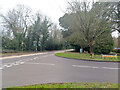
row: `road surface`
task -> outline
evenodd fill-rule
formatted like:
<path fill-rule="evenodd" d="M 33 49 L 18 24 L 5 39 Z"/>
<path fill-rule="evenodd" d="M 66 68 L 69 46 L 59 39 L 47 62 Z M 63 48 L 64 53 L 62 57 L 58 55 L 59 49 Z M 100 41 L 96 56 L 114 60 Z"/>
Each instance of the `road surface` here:
<path fill-rule="evenodd" d="M 2 70 L 2 86 L 3 88 L 17 86 L 29 85 L 45 83 L 53 83 L 72 82 L 98 82 L 102 83 L 107 82 L 118 83 L 118 70 L 120 70 L 118 63 L 104 62 L 98 62 L 84 61 L 72 59 L 68 59 L 55 56 L 55 53 L 59 52 L 57 51 L 53 52 L 48 52 L 35 55 L 36 54 L 32 55 L 17 56 L 6 58 L 5 58 L 1 61 L 4 63 L 0 66 L 0 70 Z"/>

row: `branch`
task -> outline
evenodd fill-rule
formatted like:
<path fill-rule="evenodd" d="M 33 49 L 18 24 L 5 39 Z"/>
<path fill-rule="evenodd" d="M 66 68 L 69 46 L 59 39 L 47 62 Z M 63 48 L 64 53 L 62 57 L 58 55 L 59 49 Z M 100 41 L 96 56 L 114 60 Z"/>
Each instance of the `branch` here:
<path fill-rule="evenodd" d="M 115 28 L 111 28 L 115 30 L 112 31 L 116 31 L 117 30 L 120 34 L 120 29 Z"/>

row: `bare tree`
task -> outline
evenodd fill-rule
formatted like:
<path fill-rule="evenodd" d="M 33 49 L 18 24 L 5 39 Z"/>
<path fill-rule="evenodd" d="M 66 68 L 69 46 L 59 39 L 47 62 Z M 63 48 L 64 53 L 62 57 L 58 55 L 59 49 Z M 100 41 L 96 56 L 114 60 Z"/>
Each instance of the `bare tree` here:
<path fill-rule="evenodd" d="M 6 15 L 1 15 L 2 19 L 3 19 L 3 23 L 4 27 L 6 27 L 7 30 L 11 33 L 13 37 L 16 41 L 17 49 L 20 49 L 23 44 L 23 42 L 28 30 L 28 26 L 30 26 L 31 25 L 30 20 L 31 15 L 30 15 L 32 10 L 30 8 L 26 7 L 23 5 L 17 5 L 17 7 L 11 10 L 10 9 Z"/>
<path fill-rule="evenodd" d="M 60 25 L 70 30 L 74 33 L 72 37 L 74 36 L 77 37 L 79 32 L 79 37 L 78 36 L 80 46 L 82 45 L 83 46 L 88 45 L 90 48 L 90 52 L 92 55 L 93 51 L 93 46 L 98 38 L 99 36 L 100 38 L 102 34 L 108 33 L 110 32 L 110 28 L 108 24 L 108 23 L 104 17 L 104 12 L 106 9 L 104 7 L 104 2 L 103 4 L 99 4 L 99 2 L 93 3 L 95 2 L 90 2 L 84 1 L 86 2 L 81 2 L 77 0 L 75 0 L 71 2 L 68 2 L 69 4 L 68 10 L 67 14 L 66 14 L 61 18 L 60 19 Z M 78 43 L 78 40 L 76 40 L 77 41 Z"/>

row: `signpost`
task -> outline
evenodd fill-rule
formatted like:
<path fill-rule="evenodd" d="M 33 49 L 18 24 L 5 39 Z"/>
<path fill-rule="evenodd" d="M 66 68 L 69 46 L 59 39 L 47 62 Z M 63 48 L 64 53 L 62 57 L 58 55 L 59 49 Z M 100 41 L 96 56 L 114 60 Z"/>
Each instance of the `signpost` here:
<path fill-rule="evenodd" d="M 41 46 L 41 42 L 39 40 L 38 45 L 39 46 Z"/>
<path fill-rule="evenodd" d="M 36 47 L 36 51 L 37 51 L 37 41 L 33 41 L 33 46 L 35 46 Z"/>
<path fill-rule="evenodd" d="M 67 50 L 68 42 L 69 41 L 65 41 L 65 44 Z"/>
<path fill-rule="evenodd" d="M 39 40 L 37 44 L 37 41 L 33 41 L 33 46 L 35 46 L 36 47 L 36 51 L 37 51 L 37 46 L 41 47 L 39 46 L 41 46 L 41 42 Z M 41 50 L 42 50 L 42 49 L 41 48 Z"/>
<path fill-rule="evenodd" d="M 40 51 L 42 51 L 42 48 L 41 43 L 42 42 L 38 41 L 38 46 L 40 47 Z"/>
<path fill-rule="evenodd" d="M 65 41 L 65 47 L 66 47 L 66 50 L 68 46 L 68 41 Z M 66 51 L 67 51 L 67 50 Z"/>

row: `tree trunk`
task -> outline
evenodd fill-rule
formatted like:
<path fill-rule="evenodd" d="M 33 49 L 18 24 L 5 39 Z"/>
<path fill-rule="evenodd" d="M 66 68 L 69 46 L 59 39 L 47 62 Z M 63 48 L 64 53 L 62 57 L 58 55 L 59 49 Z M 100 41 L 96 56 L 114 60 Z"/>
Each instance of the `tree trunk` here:
<path fill-rule="evenodd" d="M 93 53 L 93 49 L 91 44 L 90 46 L 90 55 L 94 54 Z"/>
<path fill-rule="evenodd" d="M 119 31 L 118 40 L 118 48 L 120 48 L 120 33 Z"/>
<path fill-rule="evenodd" d="M 90 53 L 91 57 L 94 57 L 93 49 L 93 45 L 90 45 Z"/>

